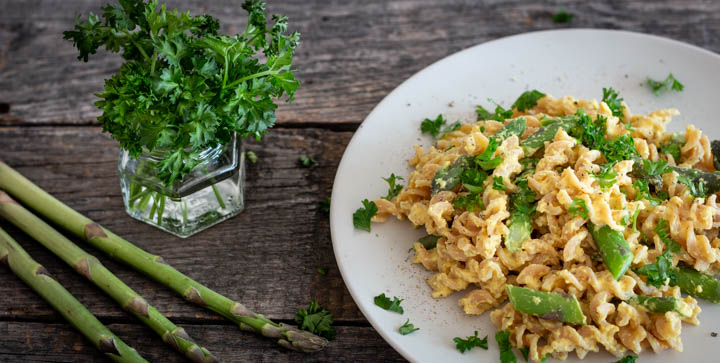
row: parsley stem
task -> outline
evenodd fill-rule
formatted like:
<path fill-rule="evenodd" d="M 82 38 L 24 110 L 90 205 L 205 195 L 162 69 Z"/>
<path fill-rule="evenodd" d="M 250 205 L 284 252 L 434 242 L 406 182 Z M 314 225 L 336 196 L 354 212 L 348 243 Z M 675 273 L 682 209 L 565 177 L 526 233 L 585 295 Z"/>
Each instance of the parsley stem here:
<path fill-rule="evenodd" d="M 232 82 L 226 86 L 229 88 L 248 80 L 261 77 L 268 75 L 274 75 L 279 73 L 279 71 L 273 71 L 270 70 L 261 72 L 248 76 L 244 77 Z"/>
<path fill-rule="evenodd" d="M 146 60 L 150 60 L 150 58 L 142 47 L 134 40 L 132 36 L 127 30 L 123 30 L 123 31 L 127 36 L 131 43 L 133 43 L 144 57 L 145 57 Z"/>
<path fill-rule="evenodd" d="M 225 209 L 226 207 L 225 202 L 224 204 L 223 199 L 218 190 L 215 184 L 213 184 L 212 187 L 213 191 L 221 209 Z"/>
<path fill-rule="evenodd" d="M 154 73 L 157 57 L 157 52 L 153 52 L 152 60 L 151 65 L 151 70 L 150 75 L 152 76 Z"/>

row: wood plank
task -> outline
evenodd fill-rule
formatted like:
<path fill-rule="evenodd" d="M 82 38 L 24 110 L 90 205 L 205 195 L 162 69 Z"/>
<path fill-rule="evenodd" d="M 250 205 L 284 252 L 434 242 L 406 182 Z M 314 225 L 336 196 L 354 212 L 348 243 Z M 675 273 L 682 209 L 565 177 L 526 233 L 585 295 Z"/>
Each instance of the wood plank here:
<path fill-rule="evenodd" d="M 622 29 L 664 36 L 694 44 L 716 52 L 720 51 L 720 38 L 715 36 L 720 30 L 720 3 L 701 0 L 680 0 L 611 2 L 597 1 L 570 2 L 562 0 L 540 2 L 512 1 L 436 0 L 402 1 L 370 0 L 361 2 L 292 0 L 288 1 L 270 1 L 269 11 L 289 15 L 292 29 L 298 29 L 304 36 L 296 58 L 296 67 L 303 84 L 293 104 L 280 106 L 278 123 L 315 123 L 346 124 L 349 130 L 362 120 L 377 102 L 406 78 L 435 61 L 467 47 L 504 36 L 531 31 L 572 27 Z M 0 121 L 7 124 L 42 123 L 84 124 L 93 122 L 99 113 L 92 104 L 105 79 L 118 69 L 121 60 L 116 55 L 98 54 L 88 65 L 75 60 L 76 53 L 69 43 L 61 40 L 61 32 L 71 27 L 76 14 L 97 11 L 103 1 L 87 0 L 5 0 L 0 15 Z M 236 1 L 170 0 L 168 4 L 197 13 L 208 12 L 220 18 L 227 33 L 236 33 L 242 30 L 246 16 Z M 550 16 L 561 8 L 577 15 L 570 24 L 553 24 Z"/>
<path fill-rule="evenodd" d="M 170 264 L 204 284 L 274 319 L 292 320 L 297 309 L 306 307 L 312 298 L 334 313 L 337 321 L 365 322 L 343 283 L 335 262 L 330 239 L 328 216 L 319 211 L 317 203 L 329 195 L 336 168 L 351 133 L 312 129 L 274 129 L 261 144 L 251 141 L 246 148 L 257 152 L 259 163 L 247 167 L 246 210 L 238 216 L 190 238 L 182 240 L 129 217 L 123 209 L 117 170 L 117 145 L 95 127 L 0 128 L 0 158 L 67 204 L 150 252 L 162 255 Z M 103 318 L 132 319 L 101 292 L 28 237 L 4 222 L 0 222 L 23 246 L 94 313 Z M 163 312 L 181 321 L 218 321 L 221 317 L 185 302 L 168 289 L 107 258 L 100 252 L 80 242 L 80 246 L 101 259 L 106 266 Z M 59 319 L 58 315 L 8 270 L 0 267 L 0 319 Z M 311 156 L 319 163 L 308 169 L 299 166 L 297 159 L 300 154 Z M 323 266 L 330 267 L 327 277 L 317 274 L 316 269 Z"/>
<path fill-rule="evenodd" d="M 230 325 L 193 325 L 184 327 L 196 341 L 227 362 L 300 362 L 305 361 L 338 362 L 346 361 L 361 362 L 394 362 L 405 361 L 394 350 L 390 349 L 377 333 L 371 327 L 337 326 L 338 337 L 324 350 L 310 355 L 289 351 L 279 347 L 273 342 L 267 339 L 259 339 Z M 0 332 L 3 338 L 0 347 L 0 361 L 8 363 L 55 362 L 106 362 L 105 358 L 77 332 L 71 326 L 64 324 L 45 324 L 29 322 L 0 322 Z M 109 328 L 151 362 L 185 362 L 182 356 L 163 345 L 159 338 L 155 337 L 149 329 L 135 324 L 110 324 Z"/>

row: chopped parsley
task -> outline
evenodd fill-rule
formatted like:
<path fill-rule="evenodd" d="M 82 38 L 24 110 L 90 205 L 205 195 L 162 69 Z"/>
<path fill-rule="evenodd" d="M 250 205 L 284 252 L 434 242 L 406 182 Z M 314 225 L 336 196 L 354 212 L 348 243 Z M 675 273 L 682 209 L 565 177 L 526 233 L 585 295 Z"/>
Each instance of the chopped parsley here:
<path fill-rule="evenodd" d="M 506 187 L 503 181 L 503 178 L 499 176 L 493 178 L 493 186 L 492 186 L 494 190 L 505 191 L 506 189 Z"/>
<path fill-rule="evenodd" d="M 628 135 L 621 135 L 612 140 L 608 140 L 605 138 L 607 126 L 607 119 L 602 115 L 598 115 L 596 120 L 592 120 L 583 109 L 578 109 L 575 115 L 578 119 L 578 125 L 574 129 L 570 131 L 571 135 L 579 139 L 582 144 L 591 149 L 600 150 L 609 162 L 614 162 L 631 159 L 638 155 L 633 138 Z"/>
<path fill-rule="evenodd" d="M 580 198 L 574 198 L 569 208 L 568 207 L 568 212 L 572 215 L 578 215 L 585 219 L 587 219 L 589 215 L 588 207 L 587 206 L 584 200 Z"/>
<path fill-rule="evenodd" d="M 438 240 L 443 237 L 442 236 L 432 235 L 428 235 L 418 239 L 417 243 L 418 242 L 421 243 L 426 250 L 430 250 L 436 248 Z"/>
<path fill-rule="evenodd" d="M 496 104 L 496 107 L 494 113 L 490 112 L 481 105 L 476 105 L 476 112 L 478 116 L 478 121 L 487 120 L 493 120 L 501 122 L 507 119 L 512 117 L 513 113 L 512 109 L 505 110 L 502 106 Z"/>
<path fill-rule="evenodd" d="M 371 218 L 376 215 L 378 210 L 377 205 L 373 202 L 366 199 L 362 201 L 363 207 L 356 210 L 353 214 L 353 224 L 355 228 L 361 229 L 370 232 L 371 228 Z"/>
<path fill-rule="evenodd" d="M 664 154 L 668 154 L 672 155 L 676 163 L 680 161 L 681 155 L 681 150 L 682 144 L 680 143 L 670 142 L 665 144 L 664 144 L 658 149 L 659 153 Z"/>
<path fill-rule="evenodd" d="M 702 198 L 706 197 L 706 193 L 702 179 L 697 182 L 694 180 L 698 178 L 694 178 L 689 175 L 681 174 L 677 174 L 677 181 L 682 184 L 687 186 L 689 191 L 691 195 L 697 198 Z"/>
<path fill-rule="evenodd" d="M 251 151 L 247 151 L 246 154 L 247 159 L 253 164 L 256 164 L 258 161 L 258 157 L 255 152 Z"/>
<path fill-rule="evenodd" d="M 558 12 L 552 15 L 552 21 L 555 23 L 565 23 L 569 22 L 573 19 L 574 15 L 574 14 L 566 12 L 563 8 Z"/>
<path fill-rule="evenodd" d="M 330 312 L 319 305 L 313 300 L 311 299 L 308 310 L 300 309 L 296 314 L 296 322 L 300 328 L 300 329 L 305 330 L 329 340 L 335 340 L 336 332 L 332 326 L 333 320 Z"/>
<path fill-rule="evenodd" d="M 613 116 L 618 117 L 622 119 L 624 116 L 623 111 L 625 107 L 622 104 L 623 100 L 616 91 L 612 88 L 603 88 L 603 95 L 602 102 L 605 102 L 611 111 Z"/>
<path fill-rule="evenodd" d="M 391 200 L 398 195 L 403 188 L 402 184 L 396 184 L 396 180 L 403 180 L 403 177 L 397 176 L 392 172 L 388 178 L 383 178 L 389 185 L 388 194 L 382 199 Z"/>
<path fill-rule="evenodd" d="M 316 162 L 313 158 L 306 156 L 302 155 L 298 157 L 298 161 L 300 165 L 306 168 L 308 168 L 317 163 Z"/>
<path fill-rule="evenodd" d="M 470 193 L 470 194 L 458 196 L 453 202 L 453 207 L 456 209 L 464 209 L 470 212 L 484 209 L 484 204 L 481 193 Z"/>
<path fill-rule="evenodd" d="M 614 185 L 616 181 L 617 173 L 612 169 L 615 164 L 605 164 L 601 166 L 601 170 L 597 173 L 592 174 L 593 176 L 599 184 L 602 190 L 606 190 Z"/>
<path fill-rule="evenodd" d="M 638 155 L 637 151 L 635 147 L 633 138 L 629 135 L 621 135 L 610 141 L 606 141 L 601 145 L 600 149 L 603 153 L 609 162 L 614 162 L 626 160 L 629 160 Z"/>
<path fill-rule="evenodd" d="M 636 270 L 637 273 L 647 276 L 647 283 L 653 286 L 658 287 L 664 286 L 674 279 L 672 268 L 672 253 L 683 253 L 680 245 L 671 239 L 669 232 L 669 228 L 666 220 L 660 219 L 654 231 L 665 245 L 664 250 L 661 255 L 657 257 L 655 264 L 648 264 L 641 267 Z"/>
<path fill-rule="evenodd" d="M 636 355 L 628 355 L 613 363 L 635 363 L 638 356 Z"/>
<path fill-rule="evenodd" d="M 419 330 L 419 328 L 415 328 L 413 324 L 409 323 L 409 319 L 407 319 L 407 320 L 398 330 L 399 333 L 403 335 L 407 335 L 415 331 Z"/>
<path fill-rule="evenodd" d="M 521 353 L 525 361 L 528 361 L 529 357 L 529 347 L 525 346 L 518 349 Z"/>
<path fill-rule="evenodd" d="M 318 208 L 321 212 L 325 214 L 329 214 L 330 212 L 331 201 L 331 197 L 326 197 L 324 201 L 317 202 Z"/>
<path fill-rule="evenodd" d="M 393 300 L 391 300 L 382 293 L 374 298 L 374 304 L 383 309 L 401 314 L 405 313 L 403 309 L 400 305 L 403 300 L 393 296 Z"/>
<path fill-rule="evenodd" d="M 459 121 L 448 125 L 446 125 L 447 121 L 443 117 L 441 113 L 433 120 L 427 118 L 422 121 L 421 126 L 421 132 L 429 134 L 434 138 L 436 138 L 446 133 L 454 131 L 460 128 L 461 125 Z"/>
<path fill-rule="evenodd" d="M 324 266 L 319 268 L 315 271 L 321 275 L 327 275 L 328 271 L 328 267 L 327 267 Z"/>
<path fill-rule="evenodd" d="M 474 162 L 484 170 L 491 170 L 495 168 L 502 162 L 502 158 L 499 156 L 493 157 L 493 155 L 496 151 L 498 147 L 498 140 L 494 137 L 490 137 L 488 140 L 488 144 L 483 152 L 475 157 Z"/>
<path fill-rule="evenodd" d="M 641 200 L 648 200 L 652 206 L 656 206 L 662 203 L 663 199 L 656 197 L 652 196 L 650 192 L 649 186 L 649 182 L 644 179 L 638 179 L 633 183 L 633 187 L 636 191 L 635 198 L 636 201 Z"/>
<path fill-rule="evenodd" d="M 671 72 L 664 81 L 656 81 L 648 77 L 646 82 L 656 96 L 660 95 L 661 92 L 673 90 L 679 92 L 684 89 L 684 85 L 675 78 Z"/>
<path fill-rule="evenodd" d="M 478 331 L 475 331 L 473 336 L 467 336 L 465 340 L 459 337 L 455 337 L 453 340 L 456 345 L 456 349 L 463 353 L 474 348 L 475 347 L 479 347 L 486 350 L 488 349 L 488 343 L 487 336 L 481 340 L 478 336 Z"/>
<path fill-rule="evenodd" d="M 501 363 L 516 363 L 517 361 L 511 345 L 509 340 L 510 332 L 504 330 L 497 332 L 495 338 L 497 343 L 500 351 L 500 359 Z"/>
<path fill-rule="evenodd" d="M 546 95 L 542 92 L 535 90 L 530 91 L 526 91 L 522 93 L 516 101 L 512 104 L 512 109 L 517 109 L 518 111 L 523 112 L 536 106 L 538 100 L 544 97 Z"/>

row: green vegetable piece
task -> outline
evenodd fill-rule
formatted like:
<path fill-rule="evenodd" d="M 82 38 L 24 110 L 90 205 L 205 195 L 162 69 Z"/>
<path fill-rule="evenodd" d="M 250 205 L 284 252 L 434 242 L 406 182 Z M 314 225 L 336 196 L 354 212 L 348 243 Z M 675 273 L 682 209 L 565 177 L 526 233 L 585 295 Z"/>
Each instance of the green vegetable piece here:
<path fill-rule="evenodd" d="M 373 202 L 366 199 L 362 201 L 363 207 L 356 210 L 353 214 L 353 224 L 355 228 L 361 229 L 370 232 L 371 230 L 371 218 L 376 215 L 378 210 L 377 205 Z"/>
<path fill-rule="evenodd" d="M 681 154 L 681 149 L 684 144 L 684 140 L 676 141 L 672 139 L 670 141 L 660 146 L 659 150 L 658 150 L 660 154 L 668 154 L 672 155 L 676 163 L 680 162 Z"/>
<path fill-rule="evenodd" d="M 496 138 L 501 141 L 506 139 L 514 135 L 519 137 L 525 132 L 526 126 L 526 119 L 523 117 L 519 117 L 509 121 L 506 125 L 492 136 Z"/>
<path fill-rule="evenodd" d="M 437 119 L 432 120 L 428 118 L 424 119 L 421 124 L 421 133 L 426 134 L 424 133 L 430 134 L 434 139 L 445 134 L 459 129 L 461 125 L 460 122 L 455 122 L 451 124 L 446 126 L 446 121 L 443 117 L 441 113 L 435 118 Z"/>
<path fill-rule="evenodd" d="M 673 280 L 671 278 L 671 285 L 675 286 L 679 286 L 684 293 L 715 303 L 720 303 L 720 282 L 714 276 L 700 272 L 684 266 L 680 266 L 672 269 Z"/>
<path fill-rule="evenodd" d="M 256 164 L 258 161 L 258 157 L 256 153 L 252 151 L 247 151 L 246 154 L 247 158 L 252 164 Z"/>
<path fill-rule="evenodd" d="M 613 363 L 635 363 L 638 358 L 638 356 L 636 355 L 628 355 L 623 358 Z"/>
<path fill-rule="evenodd" d="M 545 142 L 551 142 L 560 128 L 568 131 L 574 128 L 578 122 L 578 116 L 570 116 L 559 119 L 557 122 L 549 123 L 548 125 L 541 127 L 538 131 L 531 135 L 521 142 L 521 147 L 523 148 L 525 157 L 531 156 L 540 149 L 544 148 Z"/>
<path fill-rule="evenodd" d="M 603 95 L 602 102 L 606 103 L 610 109 L 612 113 L 612 115 L 618 117 L 622 119 L 624 116 L 623 111 L 625 107 L 622 104 L 623 100 L 616 91 L 612 88 L 603 88 Z"/>
<path fill-rule="evenodd" d="M 461 155 L 451 164 L 447 167 L 438 170 L 433 178 L 431 185 L 431 195 L 441 191 L 453 190 L 458 187 L 461 180 L 460 177 L 464 170 L 468 169 L 471 164 L 472 157 L 468 155 Z"/>
<path fill-rule="evenodd" d="M 501 122 L 507 119 L 512 117 L 513 113 L 512 109 L 506 110 L 500 105 L 496 104 L 496 107 L 494 113 L 490 113 L 490 112 L 480 105 L 476 106 L 476 112 L 478 116 L 478 121 L 487 120 L 495 120 Z"/>
<path fill-rule="evenodd" d="M 319 211 L 325 214 L 330 214 L 331 197 L 326 197 L 325 200 L 319 202 L 317 203 Z"/>
<path fill-rule="evenodd" d="M 327 275 L 328 271 L 328 268 L 324 266 L 317 269 L 317 272 L 322 275 Z"/>
<path fill-rule="evenodd" d="M 569 22 L 573 19 L 574 15 L 574 14 L 566 12 L 563 8 L 559 12 L 555 13 L 552 17 L 552 21 L 555 23 L 565 23 Z"/>
<path fill-rule="evenodd" d="M 598 183 L 603 191 L 606 190 L 614 185 L 616 181 L 617 173 L 613 169 L 614 164 L 605 164 L 601 165 L 601 169 L 598 173 L 593 173 L 592 175 Z"/>
<path fill-rule="evenodd" d="M 622 233 L 611 228 L 607 225 L 599 227 L 588 221 L 589 231 L 601 253 L 606 266 L 616 280 L 623 276 L 631 264 L 633 258 L 633 254 L 629 246 Z"/>
<path fill-rule="evenodd" d="M 648 77 L 646 82 L 656 96 L 659 96 L 662 91 L 668 91 L 673 90 L 679 92 L 684 89 L 684 85 L 675 78 L 671 72 L 664 81 L 656 81 Z"/>
<path fill-rule="evenodd" d="M 516 363 L 517 361 L 513 351 L 512 346 L 509 339 L 510 335 L 510 331 L 503 331 L 496 332 L 495 338 L 498 345 L 499 350 L 500 354 L 500 363 Z"/>
<path fill-rule="evenodd" d="M 626 302 L 631 305 L 640 306 L 652 313 L 664 314 L 669 311 L 674 311 L 685 317 L 689 317 L 692 313 L 690 306 L 682 300 L 671 296 L 658 297 L 652 296 L 635 295 Z"/>
<path fill-rule="evenodd" d="M 637 269 L 636 272 L 647 276 L 647 283 L 653 286 L 660 287 L 669 283 L 674 277 L 672 270 L 672 253 L 682 253 L 680 245 L 673 241 L 669 235 L 669 228 L 666 220 L 660 219 L 654 231 L 659 237 L 665 245 L 664 251 L 656 259 L 656 263 L 645 265 Z"/>
<path fill-rule="evenodd" d="M 713 162 L 716 170 L 720 170 L 720 140 L 713 140 L 711 143 L 711 149 L 713 156 Z"/>
<path fill-rule="evenodd" d="M 523 112 L 536 106 L 538 100 L 544 97 L 546 95 L 540 91 L 534 90 L 526 91 L 521 94 L 517 100 L 513 103 L 512 108 L 517 110 Z"/>
<path fill-rule="evenodd" d="M 403 300 L 393 296 L 393 300 L 391 300 L 382 293 L 374 298 L 374 304 L 383 309 L 401 314 L 404 314 L 404 310 L 400 305 Z"/>
<path fill-rule="evenodd" d="M 409 323 L 409 319 L 407 319 L 405 323 L 398 329 L 398 332 L 402 335 L 407 335 L 418 330 L 419 330 L 419 328 L 415 328 L 413 324 Z"/>
<path fill-rule="evenodd" d="M 316 162 L 313 158 L 302 155 L 298 157 L 298 161 L 300 165 L 306 168 L 308 168 L 315 164 L 316 164 Z"/>
<path fill-rule="evenodd" d="M 486 350 L 488 349 L 488 345 L 487 336 L 482 339 L 478 338 L 478 331 L 475 331 L 473 336 L 468 336 L 464 339 L 457 337 L 453 338 L 453 340 L 456 344 L 456 349 L 463 353 L 466 351 L 470 350 L 475 347 L 479 347 Z"/>
<path fill-rule="evenodd" d="M 323 337 L 329 340 L 334 340 L 336 336 L 336 332 L 332 325 L 333 322 L 331 313 L 322 307 L 313 300 L 311 299 L 308 310 L 300 309 L 296 314 L 296 322 L 301 329 Z"/>
<path fill-rule="evenodd" d="M 572 215 L 578 215 L 585 219 L 589 218 L 589 211 L 587 206 L 584 200 L 580 198 L 574 198 L 569 208 L 568 207 L 568 212 Z"/>
<path fill-rule="evenodd" d="M 529 359 L 529 349 L 531 349 L 527 346 L 519 348 L 518 349 L 521 353 L 525 361 L 528 361 Z"/>
<path fill-rule="evenodd" d="M 493 178 L 493 184 L 492 186 L 494 190 L 505 191 L 506 189 L 506 187 L 503 181 L 503 178 L 499 176 Z"/>
<path fill-rule="evenodd" d="M 576 325 L 582 325 L 586 324 L 586 319 L 583 314 L 577 299 L 574 295 L 563 295 L 555 293 L 539 291 L 507 284 L 506 288 L 510 301 L 515 309 L 520 312 L 537 316 L 544 319 L 560 321 Z"/>
<path fill-rule="evenodd" d="M 393 173 L 387 178 L 382 178 L 389 184 L 388 194 L 382 199 L 391 200 L 398 195 L 403 188 L 402 184 L 396 184 L 398 180 L 403 180 L 403 177 L 397 176 Z"/>
<path fill-rule="evenodd" d="M 536 196 L 534 192 L 528 187 L 527 179 L 521 178 L 517 181 L 518 191 L 511 195 L 511 213 L 508 224 L 509 231 L 505 241 L 505 245 L 512 253 L 521 250 L 522 245 L 525 241 L 529 240 L 532 232 L 532 228 L 531 217 L 535 210 L 534 203 Z"/>
<path fill-rule="evenodd" d="M 432 235 L 428 235 L 419 239 L 417 242 L 421 243 L 426 250 L 430 250 L 436 248 L 438 240 L 443 237 L 442 236 Z"/>

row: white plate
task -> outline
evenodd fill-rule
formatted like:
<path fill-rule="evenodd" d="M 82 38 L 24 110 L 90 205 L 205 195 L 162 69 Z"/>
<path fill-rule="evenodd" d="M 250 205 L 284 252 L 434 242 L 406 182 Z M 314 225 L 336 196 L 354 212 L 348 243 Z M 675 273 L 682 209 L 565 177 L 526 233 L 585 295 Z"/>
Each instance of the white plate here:
<path fill-rule="evenodd" d="M 449 120 L 474 121 L 474 105 L 492 106 L 486 99 L 491 98 L 507 108 L 524 90 L 537 89 L 557 97 L 569 95 L 579 98 L 602 99 L 602 87 L 614 87 L 626 101 L 634 113 L 644 113 L 660 108 L 677 107 L 682 115 L 675 118 L 670 129 L 679 130 L 691 122 L 712 137 L 720 137 L 716 108 L 720 103 L 720 56 L 691 45 L 659 37 L 620 31 L 594 30 L 557 30 L 531 33 L 508 37 L 478 45 L 445 58 L 419 72 L 396 88 L 369 114 L 351 140 L 340 163 L 334 183 L 330 218 L 332 238 L 337 263 L 348 289 L 362 312 L 384 339 L 407 359 L 419 362 L 497 362 L 499 355 L 494 338 L 496 330 L 489 319 L 489 313 L 479 316 L 466 316 L 456 304 L 463 292 L 435 301 L 425 281 L 432 274 L 421 266 L 410 263 L 412 242 L 425 233 L 423 229 L 413 230 L 410 222 L 393 220 L 383 224 L 373 224 L 371 233 L 353 228 L 352 214 L 365 198 L 372 200 L 386 194 L 388 185 L 381 179 L 393 172 L 406 178 L 411 173 L 406 161 L 413 155 L 413 144 L 430 146 L 431 140 L 419 132 L 421 120 L 442 113 Z M 687 361 L 717 361 L 713 357 L 720 357 L 720 337 L 711 338 L 710 331 L 720 331 L 720 306 L 703 303 L 698 328 L 683 323 L 684 354 L 669 350 L 657 355 L 645 351 L 640 358 L 640 362 L 664 362 L 681 359 Z M 670 72 L 686 86 L 683 92 L 669 92 L 657 97 L 645 85 L 646 77 L 663 80 Z M 454 348 L 453 337 L 472 335 L 478 329 L 480 337 L 489 336 L 489 351 L 476 348 L 462 355 Z M 374 306 L 373 297 L 381 293 L 405 299 L 403 316 Z M 589 353 L 584 362 L 610 362 L 618 359 L 604 353 Z M 421 330 L 406 336 L 399 335 L 396 330 L 408 319 Z M 567 361 L 579 361 L 573 352 Z"/>

